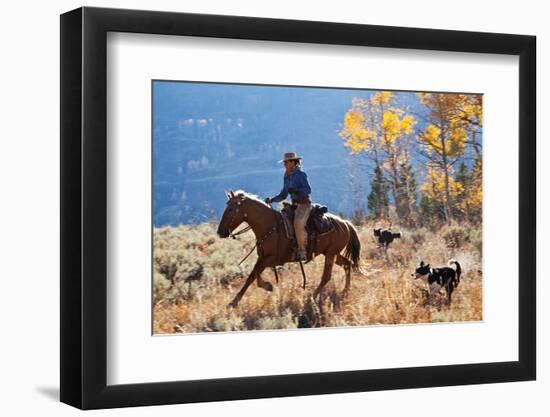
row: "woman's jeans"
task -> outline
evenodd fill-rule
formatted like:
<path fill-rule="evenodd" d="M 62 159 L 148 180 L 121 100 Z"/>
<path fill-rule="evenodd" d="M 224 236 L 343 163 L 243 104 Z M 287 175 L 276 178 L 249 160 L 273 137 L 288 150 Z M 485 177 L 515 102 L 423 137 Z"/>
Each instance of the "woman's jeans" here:
<path fill-rule="evenodd" d="M 312 203 L 305 203 L 303 204 L 297 204 L 297 207 L 295 211 L 294 222 L 295 233 L 298 246 L 299 250 L 304 254 L 306 249 L 307 243 L 307 237 L 306 224 L 310 213 L 312 209 Z"/>

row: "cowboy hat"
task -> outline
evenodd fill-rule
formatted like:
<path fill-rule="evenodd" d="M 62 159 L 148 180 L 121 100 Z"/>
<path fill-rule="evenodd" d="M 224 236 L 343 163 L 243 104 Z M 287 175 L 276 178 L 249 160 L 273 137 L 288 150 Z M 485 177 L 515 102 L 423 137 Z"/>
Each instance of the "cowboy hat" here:
<path fill-rule="evenodd" d="M 299 156 L 294 152 L 286 152 L 288 153 L 284 153 L 283 159 L 277 162 L 281 163 L 284 162 L 288 160 L 301 160 L 302 158 L 303 157 Z"/>

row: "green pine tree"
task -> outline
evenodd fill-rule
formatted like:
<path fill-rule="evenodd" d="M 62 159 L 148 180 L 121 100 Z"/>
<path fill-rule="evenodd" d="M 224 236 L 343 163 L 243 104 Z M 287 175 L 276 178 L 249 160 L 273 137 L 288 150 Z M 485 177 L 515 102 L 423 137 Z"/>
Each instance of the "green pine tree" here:
<path fill-rule="evenodd" d="M 383 175 L 381 167 L 377 165 L 374 170 L 374 174 L 371 183 L 371 190 L 368 196 L 368 208 L 372 218 L 387 218 L 389 209 L 389 200 L 388 193 L 389 187 Z"/>
<path fill-rule="evenodd" d="M 424 194 L 422 194 L 419 204 L 419 212 L 421 221 L 423 225 L 430 226 L 436 225 L 439 222 L 445 221 L 445 209 L 443 203 L 436 201 L 429 196 Z"/>
<path fill-rule="evenodd" d="M 399 165 L 399 182 L 400 196 L 397 207 L 400 217 L 412 220 L 417 211 L 417 185 L 414 172 L 408 156 L 407 154 L 406 157 Z"/>
<path fill-rule="evenodd" d="M 455 181 L 461 184 L 463 189 L 462 192 L 455 197 L 453 215 L 458 219 L 464 220 L 465 216 L 469 210 L 468 211 L 468 207 L 467 194 L 470 186 L 471 178 L 471 173 L 465 163 L 461 162 L 458 172 L 455 177 Z"/>

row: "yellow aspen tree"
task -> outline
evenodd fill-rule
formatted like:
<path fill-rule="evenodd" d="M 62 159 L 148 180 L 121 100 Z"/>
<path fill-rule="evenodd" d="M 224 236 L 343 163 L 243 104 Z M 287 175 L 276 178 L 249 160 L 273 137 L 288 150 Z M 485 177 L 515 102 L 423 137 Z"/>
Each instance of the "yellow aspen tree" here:
<path fill-rule="evenodd" d="M 481 145 L 478 139 L 481 136 L 483 124 L 483 95 L 465 95 L 462 104 L 460 118 L 466 129 L 470 138 L 469 142 L 475 152 L 476 157 L 474 165 L 472 169 L 470 181 L 466 195 L 466 202 L 468 209 L 467 214 L 470 221 L 477 222 L 481 221 L 482 213 L 483 190 L 482 189 L 482 158 Z"/>
<path fill-rule="evenodd" d="M 444 203 L 447 192 L 449 192 L 454 199 L 464 192 L 463 185 L 457 181 L 450 175 L 446 179 L 445 174 L 438 164 L 432 166 L 429 166 L 424 182 L 421 187 L 422 193 L 431 200 L 437 203 L 439 202 Z M 443 203 L 443 210 L 446 210 Z M 452 171 L 450 167 L 448 171 Z"/>
<path fill-rule="evenodd" d="M 478 95 L 460 95 L 461 103 L 459 114 L 459 119 L 458 123 L 460 123 L 464 126 L 470 137 L 469 143 L 471 144 L 477 158 L 481 159 L 481 145 L 478 141 L 478 138 L 481 134 L 481 130 L 483 125 L 482 102 L 482 95 L 476 94 Z"/>
<path fill-rule="evenodd" d="M 467 139 L 467 132 L 461 120 L 464 95 L 456 94 L 432 93 L 418 93 L 420 100 L 428 109 L 428 125 L 419 133 L 418 138 L 425 148 L 426 154 L 438 168 L 442 175 L 444 188 L 444 214 L 447 222 L 453 222 L 453 205 L 452 178 L 450 174 L 451 168 L 464 153 Z"/>
<path fill-rule="evenodd" d="M 386 157 L 385 161 L 386 169 L 391 179 L 392 193 L 393 194 L 397 213 L 400 218 L 405 218 L 410 214 L 405 196 L 401 189 L 402 185 L 400 180 L 399 167 L 400 160 L 403 156 L 402 149 L 399 145 L 398 140 L 412 133 L 415 121 L 412 115 L 404 115 L 401 109 L 391 107 L 383 111 L 380 129 L 382 149 L 383 147 Z"/>
<path fill-rule="evenodd" d="M 469 210 L 468 214 L 470 221 L 477 222 L 481 221 L 482 215 L 483 189 L 482 191 L 482 158 L 477 158 L 472 171 L 469 187 L 467 194 L 467 203 Z"/>
<path fill-rule="evenodd" d="M 416 121 L 412 115 L 405 114 L 404 110 L 395 106 L 395 96 L 393 92 L 381 91 L 374 94 L 368 99 L 357 98 L 353 100 L 351 109 L 345 114 L 343 127 L 340 133 L 345 145 L 354 153 L 366 152 L 375 163 L 375 166 L 383 170 L 388 177 L 397 211 L 401 218 L 406 215 L 400 208 L 405 206 L 400 203 L 401 196 L 400 189 L 399 164 L 402 151 L 402 141 L 413 132 Z"/>

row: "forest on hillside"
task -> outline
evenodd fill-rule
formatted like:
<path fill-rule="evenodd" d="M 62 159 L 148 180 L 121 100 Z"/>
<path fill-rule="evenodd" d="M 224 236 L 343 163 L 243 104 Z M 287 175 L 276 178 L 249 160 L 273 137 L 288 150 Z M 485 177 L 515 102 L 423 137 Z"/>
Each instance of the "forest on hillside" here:
<path fill-rule="evenodd" d="M 396 218 L 401 223 L 411 225 L 419 222 L 423 224 L 448 223 L 455 221 L 481 222 L 482 202 L 482 95 L 474 95 L 443 93 L 416 93 L 425 111 L 414 114 L 397 103 L 393 92 L 380 91 L 367 98 L 354 98 L 344 117 L 340 136 L 352 155 L 362 156 L 350 170 L 370 170 L 370 185 L 367 197 L 368 217 L 376 219 Z M 365 198 L 363 184 L 354 181 L 352 172 L 353 197 L 357 207 L 361 207 L 360 200 Z M 414 156 L 421 159 L 420 169 L 414 169 L 411 161 Z M 355 219 L 365 214 L 359 208 L 354 214 Z"/>

